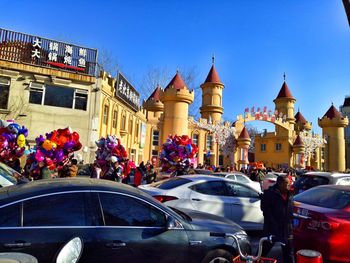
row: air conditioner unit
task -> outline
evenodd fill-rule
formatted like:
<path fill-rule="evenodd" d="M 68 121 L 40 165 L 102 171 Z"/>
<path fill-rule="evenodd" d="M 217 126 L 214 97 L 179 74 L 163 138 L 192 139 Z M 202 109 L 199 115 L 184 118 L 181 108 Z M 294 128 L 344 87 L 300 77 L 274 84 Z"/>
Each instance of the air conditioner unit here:
<path fill-rule="evenodd" d="M 0 77 L 0 85 L 10 85 L 10 79 L 6 78 Z"/>
<path fill-rule="evenodd" d="M 40 89 L 44 89 L 44 85 L 40 83 L 32 82 L 30 82 L 29 87 L 29 88 Z"/>

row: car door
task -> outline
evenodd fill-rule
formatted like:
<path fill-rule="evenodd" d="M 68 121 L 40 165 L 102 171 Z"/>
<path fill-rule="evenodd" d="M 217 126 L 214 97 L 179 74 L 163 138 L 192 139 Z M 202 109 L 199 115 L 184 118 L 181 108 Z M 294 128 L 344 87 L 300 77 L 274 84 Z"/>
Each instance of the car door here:
<path fill-rule="evenodd" d="M 167 214 L 157 207 L 145 201 L 126 194 L 110 192 L 100 192 L 93 195 L 97 201 L 101 216 L 101 225 L 98 229 L 98 242 L 94 249 L 103 259 L 103 263 L 114 262 L 187 262 L 189 242 L 185 229 L 169 229 L 166 227 L 168 214 Z"/>
<path fill-rule="evenodd" d="M 232 220 L 241 225 L 245 229 L 262 229 L 263 220 L 263 216 L 262 212 L 260 208 L 260 200 L 258 192 L 242 184 L 234 182 L 230 182 L 226 181 L 225 184 L 227 188 L 228 199 L 229 198 L 232 205 Z"/>
<path fill-rule="evenodd" d="M 232 208 L 231 201 L 227 194 L 224 182 L 219 180 L 217 181 L 211 181 L 201 182 L 191 186 L 190 189 L 191 189 L 190 196 L 190 201 L 194 209 L 200 211 L 222 216 L 224 217 L 231 218 Z"/>
<path fill-rule="evenodd" d="M 88 218 L 86 217 L 88 208 L 85 198 L 85 193 L 68 193 L 52 194 L 31 198 L 0 208 L 0 246 L 1 252 L 20 252 L 29 254 L 37 258 L 39 262 L 54 262 L 58 252 L 65 243 L 74 237 L 82 237 L 84 244 L 84 248 L 82 258 L 86 262 L 95 262 L 90 254 L 93 252 L 92 245 L 95 229 L 91 226 Z"/>

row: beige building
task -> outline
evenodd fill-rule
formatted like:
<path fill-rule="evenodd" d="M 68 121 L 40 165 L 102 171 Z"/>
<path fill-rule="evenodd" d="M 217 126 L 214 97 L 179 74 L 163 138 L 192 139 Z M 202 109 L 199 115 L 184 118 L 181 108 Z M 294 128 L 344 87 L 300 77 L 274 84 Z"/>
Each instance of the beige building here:
<path fill-rule="evenodd" d="M 346 128 L 345 126 L 345 134 L 346 152 L 346 167 L 349 171 L 350 169 L 350 126 L 349 124 Z M 346 96 L 343 104 L 340 108 L 341 113 L 349 119 L 350 119 L 350 96 Z"/>
<path fill-rule="evenodd" d="M 15 119 L 20 125 L 24 125 L 29 129 L 28 141 L 31 145 L 35 144 L 35 138 L 56 129 L 68 127 L 80 134 L 80 140 L 83 146 L 79 154 L 88 161 L 89 157 L 91 144 L 92 121 L 94 114 L 94 108 L 90 106 L 95 99 L 95 73 L 97 50 L 77 46 L 48 39 L 0 29 L 2 37 L 0 44 L 0 119 Z"/>

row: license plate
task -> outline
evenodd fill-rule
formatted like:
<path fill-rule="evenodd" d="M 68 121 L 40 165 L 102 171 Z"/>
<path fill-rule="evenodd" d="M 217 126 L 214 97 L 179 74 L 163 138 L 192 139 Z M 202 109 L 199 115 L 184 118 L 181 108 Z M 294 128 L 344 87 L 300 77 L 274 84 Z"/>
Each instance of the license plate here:
<path fill-rule="evenodd" d="M 296 228 L 299 226 L 299 221 L 300 223 L 299 219 L 293 219 L 293 227 Z"/>

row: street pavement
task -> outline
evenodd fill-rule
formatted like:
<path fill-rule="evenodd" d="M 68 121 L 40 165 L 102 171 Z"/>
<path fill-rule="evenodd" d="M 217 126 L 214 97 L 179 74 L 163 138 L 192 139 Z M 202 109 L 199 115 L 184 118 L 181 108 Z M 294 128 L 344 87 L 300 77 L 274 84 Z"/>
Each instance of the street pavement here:
<path fill-rule="evenodd" d="M 263 237 L 262 232 L 258 232 L 258 231 L 256 232 L 248 232 L 248 236 L 249 235 L 252 247 L 252 251 L 254 255 L 256 255 L 258 250 L 259 240 Z M 269 258 L 273 258 L 277 260 L 277 262 L 282 263 L 281 245 L 276 243 L 267 256 Z"/>

